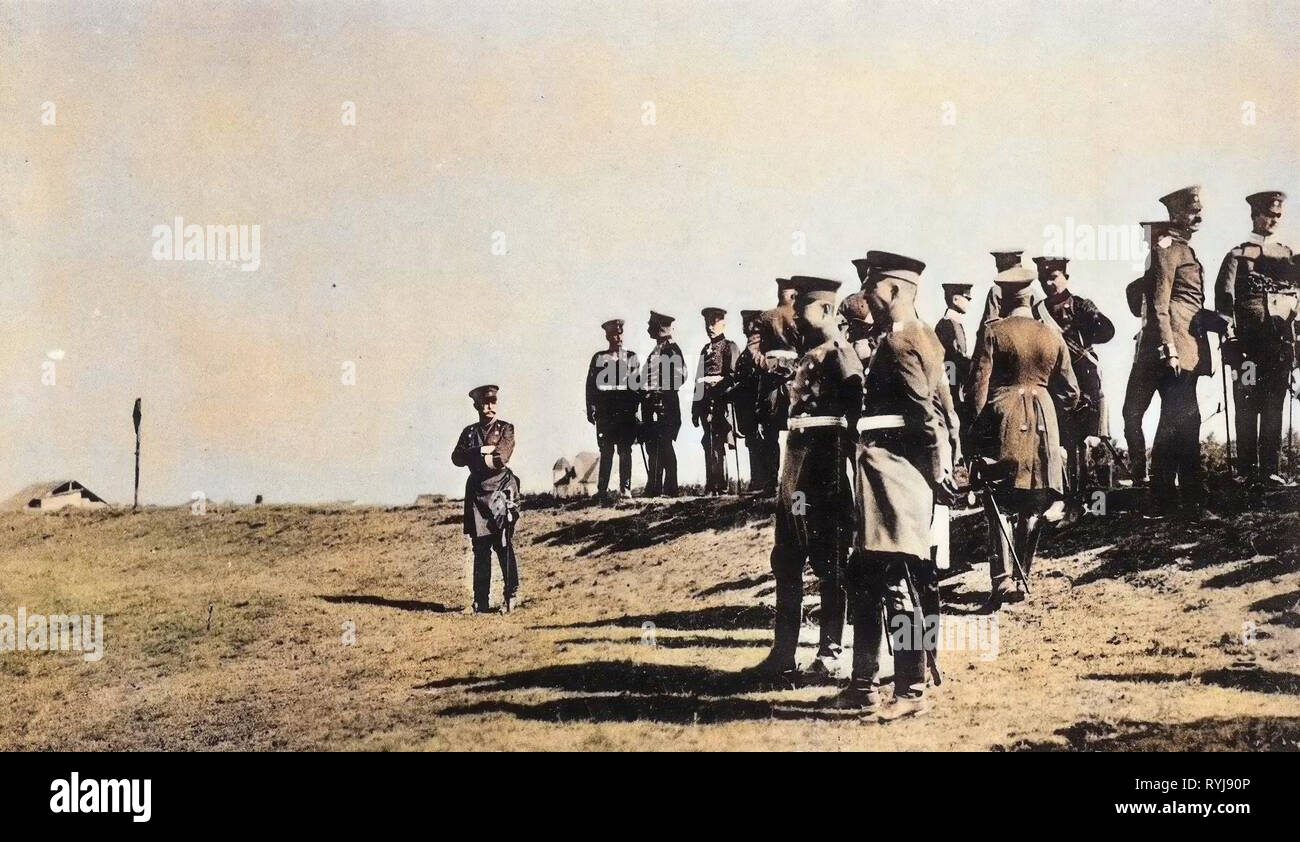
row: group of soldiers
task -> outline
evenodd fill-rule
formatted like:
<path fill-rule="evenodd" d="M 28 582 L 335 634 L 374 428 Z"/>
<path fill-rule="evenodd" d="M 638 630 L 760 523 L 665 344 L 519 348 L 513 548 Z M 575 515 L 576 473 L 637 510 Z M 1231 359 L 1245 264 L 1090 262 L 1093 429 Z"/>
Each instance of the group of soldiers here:
<path fill-rule="evenodd" d="M 1024 600 L 1043 522 L 1060 516 L 1069 493 L 1086 484 L 1089 452 L 1102 447 L 1122 463 L 1110 440 L 1096 346 L 1114 338 L 1115 325 L 1093 302 L 1070 292 L 1069 260 L 1048 255 L 1023 265 L 1023 250 L 992 251 L 996 271 L 972 345 L 962 323 L 972 303 L 972 283 L 942 284 L 947 310 L 933 329 L 919 318 L 915 303 L 925 263 L 902 255 L 877 250 L 854 262 L 861 288 L 836 304 L 840 281 L 806 276 L 778 279 L 775 308 L 742 311 L 745 350 L 725 338 L 725 311 L 712 306 L 701 311 L 709 339 L 699 355 L 690 414 L 706 452 L 706 494 L 727 492 L 727 450 L 746 439 L 753 493 L 776 496 L 776 530 L 770 563 L 777 583 L 774 646 L 755 672 L 785 682 L 795 680 L 805 564 L 820 580 L 820 642 L 809 672 L 836 675 L 847 616 L 856 626 L 850 681 L 835 705 L 883 720 L 925 711 L 927 686 L 938 681 L 939 568 L 946 566 L 947 509 L 965 496 L 980 495 L 988 523 L 992 607 Z M 1141 321 L 1123 407 L 1130 475 L 1136 487 L 1151 485 L 1149 515 L 1206 518 L 1196 381 L 1212 371 L 1209 335 L 1218 333 L 1226 375 L 1236 398 L 1237 480 L 1254 489 L 1285 483 L 1279 472 L 1282 418 L 1294 367 L 1300 270 L 1290 250 L 1272 240 L 1286 197 L 1277 190 L 1250 195 L 1252 237 L 1226 255 L 1215 288 L 1215 310 L 1205 310 L 1202 269 L 1189 240 L 1201 225 L 1201 190 L 1193 186 L 1162 196 L 1169 220 L 1144 223 L 1151 247 L 1147 270 L 1126 290 L 1130 309 Z M 587 419 L 596 426 L 600 455 L 599 494 L 607 500 L 614 455 L 619 457 L 619 495 L 631 496 L 631 448 L 645 447 L 649 496 L 678 493 L 674 442 L 682 424 L 678 392 L 686 381 L 686 359 L 671 335 L 674 318 L 652 311 L 647 328 L 655 344 L 643 364 L 623 343 L 623 320 L 604 322 L 607 348 L 593 355 L 586 376 Z M 470 467 L 464 528 L 474 539 L 476 576 L 490 573 L 489 552 L 497 546 L 509 592 L 518 587 L 509 535 L 518 506 L 499 505 L 514 429 L 495 419 L 495 386 L 472 393 L 481 421 L 464 429 L 452 461 Z M 894 645 L 894 704 L 884 710 L 875 687 L 884 628 L 923 628 L 919 646 Z M 1158 392 L 1161 408 L 1148 477 L 1142 417 Z"/>

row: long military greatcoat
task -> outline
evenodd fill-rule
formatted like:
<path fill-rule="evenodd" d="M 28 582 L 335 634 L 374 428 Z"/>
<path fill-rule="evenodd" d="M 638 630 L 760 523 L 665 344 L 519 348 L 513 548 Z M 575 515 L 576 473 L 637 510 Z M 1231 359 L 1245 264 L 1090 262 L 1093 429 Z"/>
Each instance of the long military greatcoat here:
<path fill-rule="evenodd" d="M 451 456 L 454 465 L 469 468 L 470 474 L 466 481 L 463 524 L 464 533 L 479 538 L 501 533 L 516 514 L 520 493 L 518 479 L 507 466 L 515 445 L 514 427 L 509 423 L 495 418 L 485 428 L 476 422 L 463 429 Z M 503 466 L 498 469 L 486 459 L 480 448 L 493 444 Z"/>
<path fill-rule="evenodd" d="M 935 485 L 951 474 L 958 447 L 958 424 L 945 371 L 943 348 L 933 330 L 917 319 L 900 325 L 882 338 L 871 360 L 864 387 L 865 415 L 901 415 L 904 423 L 901 429 L 865 432 L 857 448 L 856 473 L 858 518 L 856 546 L 865 551 L 902 554 L 929 559 Z"/>
<path fill-rule="evenodd" d="M 1151 249 L 1150 268 L 1145 276 L 1142 291 L 1146 316 L 1137 344 L 1137 356 L 1144 362 L 1159 361 L 1161 348 L 1176 350 L 1182 370 L 1203 376 L 1211 374 L 1211 361 L 1207 336 L 1198 323 L 1198 316 L 1204 304 L 1203 273 L 1202 267 L 1187 240 L 1174 232 L 1158 239 Z"/>
<path fill-rule="evenodd" d="M 972 398 L 976 417 L 972 431 L 972 447 L 977 455 L 992 457 L 1002 464 L 1013 464 L 1014 488 L 1064 491 L 1064 469 L 1054 397 L 1067 412 L 1077 401 L 1080 393 L 1070 362 L 1070 355 L 1059 331 L 1029 316 L 1014 315 L 987 323 L 974 360 Z"/>

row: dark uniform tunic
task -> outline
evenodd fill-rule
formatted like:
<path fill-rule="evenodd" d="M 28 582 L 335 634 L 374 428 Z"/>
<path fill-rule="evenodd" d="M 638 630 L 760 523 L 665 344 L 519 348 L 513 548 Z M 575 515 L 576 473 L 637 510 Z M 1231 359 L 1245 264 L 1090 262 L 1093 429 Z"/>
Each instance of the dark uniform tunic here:
<path fill-rule="evenodd" d="M 734 409 L 738 434 L 745 439 L 750 469 L 750 490 L 761 490 L 767 471 L 764 462 L 764 453 L 758 427 L 758 405 L 760 385 L 763 372 L 757 332 L 748 335 L 745 349 L 739 352 L 738 359 L 727 389 L 728 397 Z"/>
<path fill-rule="evenodd" d="M 513 545 L 513 531 L 519 515 L 518 505 L 520 490 L 518 479 L 508 467 L 515 445 L 514 427 L 501 419 L 494 419 L 485 427 L 476 422 L 464 428 L 451 455 L 451 460 L 457 467 L 468 467 L 470 472 L 465 489 L 463 531 L 471 537 L 474 555 L 474 600 L 476 609 L 486 610 L 489 602 L 492 551 L 495 550 L 502 572 L 507 600 L 513 597 L 519 588 L 518 570 Z M 502 467 L 496 467 L 482 451 L 484 446 L 494 446 Z"/>
<path fill-rule="evenodd" d="M 603 495 L 607 491 L 616 448 L 618 452 L 620 491 L 630 492 L 632 471 L 631 449 L 636 439 L 637 418 L 640 396 L 635 388 L 636 380 L 639 374 L 639 362 L 635 353 L 625 348 L 615 352 L 607 350 L 595 353 L 590 362 L 586 380 L 586 409 L 588 421 L 595 424 L 600 458 L 598 484 L 598 492 Z"/>
<path fill-rule="evenodd" d="M 729 413 L 728 388 L 737 366 L 739 354 L 736 344 L 719 335 L 704 346 L 701 352 L 696 376 L 695 397 L 692 404 L 692 423 L 701 428 L 706 470 L 705 493 L 725 493 L 728 489 L 728 477 L 726 467 L 727 446 L 735 444 Z"/>
<path fill-rule="evenodd" d="M 963 452 L 969 450 L 969 432 L 973 418 L 966 389 L 972 362 L 967 342 L 966 332 L 959 313 L 949 309 L 935 326 L 935 333 L 944 349 L 944 360 L 953 404 L 960 422 Z"/>
<path fill-rule="evenodd" d="M 1152 452 L 1152 484 L 1159 492 L 1159 502 L 1170 507 L 1177 502 L 1176 480 L 1187 503 L 1200 504 L 1203 495 L 1199 448 L 1200 411 L 1196 398 L 1196 379 L 1212 373 L 1208 340 L 1199 323 L 1204 300 L 1202 267 L 1187 239 L 1173 231 L 1158 239 L 1151 249 L 1150 266 L 1139 287 L 1142 298 L 1143 325 L 1137 339 L 1134 360 L 1126 390 L 1124 409 L 1125 435 L 1135 478 L 1145 475 L 1145 439 L 1141 420 L 1155 392 L 1161 395 L 1160 419 Z M 1174 375 L 1165 360 L 1172 354 L 1178 355 L 1181 373 Z"/>
<path fill-rule="evenodd" d="M 755 443 L 760 451 L 765 472 L 759 488 L 774 494 L 777 488 L 780 450 L 779 433 L 784 430 L 788 409 L 788 381 L 792 377 L 798 356 L 798 335 L 793 306 L 783 306 L 763 312 L 758 318 L 759 328 L 757 346 L 749 345 L 757 353 L 757 363 L 761 373 L 756 418 L 758 439 Z"/>
<path fill-rule="evenodd" d="M 819 655 L 836 656 L 840 650 L 844 620 L 843 572 L 852 535 L 852 492 L 847 473 L 849 453 L 848 424 L 856 418 L 861 399 L 862 367 L 856 354 L 848 342 L 838 339 L 809 350 L 798 362 L 788 388 L 790 430 L 780 474 L 775 535 L 771 563 L 777 586 L 777 613 L 773 658 L 793 665 L 801 616 L 802 570 L 807 562 L 821 581 L 821 635 Z"/>
<path fill-rule="evenodd" d="M 1067 451 L 1067 466 L 1071 489 L 1082 488 L 1084 462 L 1084 440 L 1088 437 L 1109 438 L 1108 414 L 1100 374 L 1099 362 L 1093 346 L 1111 341 L 1115 334 L 1114 325 L 1091 300 L 1074 295 L 1067 290 L 1060 294 L 1049 296 L 1045 303 L 1057 325 L 1069 351 L 1071 364 L 1081 395 L 1080 403 L 1068 413 L 1063 406 L 1057 405 L 1062 441 Z"/>
<path fill-rule="evenodd" d="M 1231 250 L 1224 260 L 1215 285 L 1215 309 L 1234 322 L 1237 345 L 1245 359 L 1234 360 L 1234 396 L 1238 473 L 1244 478 L 1273 475 L 1279 472 L 1283 410 L 1286 405 L 1291 370 L 1294 365 L 1294 313 L 1297 302 L 1294 282 L 1288 277 L 1292 250 L 1270 238 L 1255 237 Z"/>
<path fill-rule="evenodd" d="M 671 340 L 663 339 L 658 341 L 646 360 L 642 373 L 642 427 L 648 453 L 649 476 L 645 492 L 650 496 L 678 494 L 677 462 L 673 443 L 681 427 L 681 411 L 678 393 L 686 378 L 686 363 L 680 347 Z"/>

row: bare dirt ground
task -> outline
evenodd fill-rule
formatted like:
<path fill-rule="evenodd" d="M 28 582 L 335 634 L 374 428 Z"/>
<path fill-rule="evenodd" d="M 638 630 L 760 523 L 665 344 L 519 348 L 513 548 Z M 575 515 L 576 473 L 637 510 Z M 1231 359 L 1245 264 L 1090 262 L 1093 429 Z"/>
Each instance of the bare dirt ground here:
<path fill-rule="evenodd" d="M 467 616 L 469 559 L 456 502 L 425 509 L 270 507 L 187 509 L 0 516 L 0 613 L 104 613 L 105 655 L 91 664 L 75 653 L 0 652 L 0 749 L 343 749 L 914 749 L 1009 750 L 1055 749 L 1295 749 L 1300 746 L 1300 520 L 1294 498 L 1271 498 L 1272 511 L 1238 514 L 1219 524 L 1191 525 L 1113 513 L 1046 537 L 1031 601 L 1002 610 L 996 659 L 969 650 L 942 653 L 946 676 L 929 717 L 883 725 L 830 718 L 822 706 L 834 686 L 764 693 L 736 675 L 765 654 L 771 621 L 770 508 L 731 499 L 638 502 L 615 509 L 529 503 L 517 537 L 527 605 L 509 616 Z M 953 569 L 944 581 L 945 611 L 977 613 L 987 591 L 987 567 Z M 955 522 L 956 551 L 982 557 L 982 520 L 967 516 Z M 802 659 L 811 658 L 814 628 L 806 627 Z M 356 624 L 355 646 L 343 642 L 347 622 Z"/>

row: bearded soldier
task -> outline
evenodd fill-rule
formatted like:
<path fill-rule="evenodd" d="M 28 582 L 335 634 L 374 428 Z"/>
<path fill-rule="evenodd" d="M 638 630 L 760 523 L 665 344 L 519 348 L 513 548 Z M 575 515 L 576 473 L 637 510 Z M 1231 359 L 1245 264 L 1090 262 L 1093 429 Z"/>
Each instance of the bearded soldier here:
<path fill-rule="evenodd" d="M 496 385 L 482 385 L 470 391 L 469 395 L 479 416 L 479 421 L 464 428 L 451 455 L 452 464 L 470 469 L 465 490 L 463 526 L 465 534 L 470 535 L 473 551 L 473 613 L 489 611 L 491 583 L 491 556 L 495 550 L 504 581 L 502 611 L 508 613 L 516 604 L 519 585 L 518 567 L 513 544 L 513 533 L 519 514 L 518 504 L 520 491 L 518 479 L 508 467 L 515 445 L 514 427 L 497 417 L 497 399 L 499 390 Z"/>
<path fill-rule="evenodd" d="M 763 462 L 764 452 L 761 446 L 757 421 L 757 408 L 762 371 L 760 365 L 762 357 L 759 351 L 760 336 L 758 322 L 759 310 L 741 310 L 743 330 L 746 338 L 746 347 L 740 353 L 727 390 L 728 398 L 734 410 L 738 434 L 745 439 L 750 469 L 750 492 L 757 491 L 766 472 Z"/>
<path fill-rule="evenodd" d="M 682 350 L 672 339 L 673 317 L 651 311 L 647 331 L 656 342 L 645 362 L 641 377 L 642 415 L 642 437 L 647 446 L 649 475 L 646 487 L 646 496 L 676 496 L 678 492 L 677 467 L 674 442 L 681 426 L 681 411 L 678 391 L 685 381 L 686 367 Z"/>
<path fill-rule="evenodd" d="M 1230 251 L 1225 257 L 1215 285 L 1215 309 L 1228 318 L 1236 334 L 1225 350 L 1225 362 L 1231 362 L 1234 372 L 1235 425 L 1237 441 L 1238 478 L 1258 488 L 1266 483 L 1277 486 L 1287 484 L 1279 474 L 1283 408 L 1287 401 L 1291 371 L 1294 365 L 1294 320 L 1297 308 L 1297 291 L 1288 271 L 1293 251 L 1272 236 L 1281 216 L 1286 197 L 1281 191 L 1266 191 L 1246 197 L 1251 210 L 1252 232 L 1248 240 Z"/>
<path fill-rule="evenodd" d="M 946 310 L 934 329 L 944 350 L 946 371 L 954 405 L 960 420 L 963 452 L 967 453 L 969 445 L 968 436 L 972 419 L 966 387 L 971 367 L 971 358 L 963 318 L 970 308 L 972 283 L 944 283 L 942 287 L 946 304 Z"/>
<path fill-rule="evenodd" d="M 926 660 L 934 656 L 938 619 L 937 592 L 937 573 L 931 560 L 932 527 L 936 502 L 949 506 L 955 499 L 953 468 L 957 452 L 957 421 L 945 375 L 943 349 L 935 333 L 916 315 L 915 300 L 924 262 L 877 250 L 867 254 L 863 294 L 877 324 L 890 325 L 873 355 L 864 388 L 865 413 L 857 424 L 855 546 L 849 569 L 850 597 L 855 633 L 851 684 L 835 700 L 835 706 L 872 718 L 892 719 L 925 712 Z M 894 705 L 882 713 L 875 687 L 883 632 L 881 613 L 887 614 L 895 656 Z"/>
<path fill-rule="evenodd" d="M 721 495 L 728 491 L 726 460 L 728 446 L 735 447 L 734 431 L 731 424 L 727 394 L 729 383 L 734 374 L 739 356 L 738 347 L 724 336 L 726 310 L 714 307 L 707 307 L 701 310 L 709 340 L 701 351 L 696 375 L 695 394 L 692 404 L 692 425 L 701 428 L 706 470 L 705 495 Z"/>
<path fill-rule="evenodd" d="M 840 282 L 812 277 L 794 277 L 790 281 L 797 293 L 795 305 L 803 352 L 789 386 L 789 430 L 781 472 L 771 564 L 776 582 L 776 613 L 773 648 L 758 670 L 793 677 L 801 616 L 803 568 L 807 562 L 820 580 L 820 642 L 811 671 L 833 676 L 841 651 L 845 606 L 842 576 L 851 540 L 852 493 L 846 472 L 849 449 L 848 429 L 857 419 L 861 397 L 862 369 L 857 355 L 839 332 L 835 311 L 835 294 Z"/>
<path fill-rule="evenodd" d="M 595 425 L 599 452 L 598 498 L 605 503 L 608 499 L 608 486 L 612 471 L 613 459 L 616 449 L 619 463 L 619 497 L 631 498 L 632 461 L 631 450 L 636 438 L 637 416 L 639 396 L 634 386 L 639 372 L 639 362 L 636 354 L 623 346 L 624 323 L 622 319 L 612 319 L 602 324 L 608 344 L 607 349 L 594 354 L 589 364 L 586 380 L 586 414 L 588 422 Z"/>
<path fill-rule="evenodd" d="M 762 313 L 758 318 L 758 339 L 759 367 L 762 372 L 757 414 L 758 445 L 763 452 L 763 463 L 766 470 L 761 482 L 754 480 L 765 495 L 774 495 L 777 491 L 777 474 L 780 464 L 780 435 L 784 431 L 788 409 L 788 394 L 787 385 L 794 372 L 794 365 L 798 358 L 798 330 L 795 317 L 794 302 L 797 292 L 791 284 L 790 279 L 778 278 L 776 282 L 778 291 L 778 306 Z"/>
<path fill-rule="evenodd" d="M 975 417 L 970 437 L 984 491 L 990 538 L 995 548 L 990 564 L 992 605 L 1023 600 L 1025 594 L 1011 577 L 1018 559 L 1021 576 L 1028 577 L 1041 530 L 1044 511 L 1064 492 L 1064 474 L 1056 406 L 1071 411 L 1080 396 L 1068 349 L 1060 333 L 1035 319 L 1031 311 L 1033 271 L 1025 267 L 1013 267 L 997 274 L 995 281 L 1001 289 L 1000 316 L 987 324 L 973 364 L 972 398 Z"/>
<path fill-rule="evenodd" d="M 1137 466 L 1146 446 L 1140 423 L 1153 391 L 1161 396 L 1160 419 L 1151 456 L 1151 482 L 1158 513 L 1169 514 L 1178 510 L 1192 518 L 1205 517 L 1199 446 L 1200 414 L 1196 396 L 1197 379 L 1212 372 L 1202 306 L 1204 302 L 1203 270 L 1188 240 L 1201 224 L 1202 205 L 1199 187 L 1187 187 L 1160 198 L 1170 215 L 1170 227 L 1152 244 L 1148 270 L 1139 284 L 1144 318 L 1126 393 L 1124 412 L 1125 433 L 1132 462 Z"/>
<path fill-rule="evenodd" d="M 1071 364 L 1080 392 L 1079 402 L 1071 412 L 1061 406 L 1057 406 L 1062 443 L 1067 452 L 1067 474 L 1069 489 L 1076 491 L 1082 489 L 1087 465 L 1086 438 L 1109 438 L 1108 415 L 1101 381 L 1099 361 L 1093 346 L 1109 342 L 1115 335 L 1114 325 L 1091 300 L 1073 294 L 1069 289 L 1068 260 L 1062 257 L 1044 257 L 1032 258 L 1037 267 L 1038 279 L 1047 293 L 1046 307 L 1059 327 L 1070 354 Z"/>

